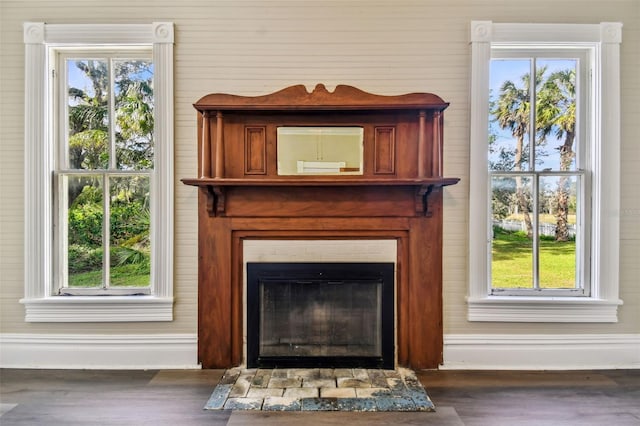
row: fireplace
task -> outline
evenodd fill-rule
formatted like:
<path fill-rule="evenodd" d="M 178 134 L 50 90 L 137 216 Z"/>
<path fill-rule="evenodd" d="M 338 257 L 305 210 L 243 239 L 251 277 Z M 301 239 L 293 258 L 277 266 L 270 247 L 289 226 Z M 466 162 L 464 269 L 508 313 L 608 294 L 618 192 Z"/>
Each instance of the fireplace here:
<path fill-rule="evenodd" d="M 248 368 L 259 367 L 347 367 L 394 368 L 394 263 L 247 263 L 247 364 Z"/>
<path fill-rule="evenodd" d="M 331 93 L 321 84 L 311 92 L 299 84 L 265 96 L 250 97 L 225 94 L 206 95 L 194 105 L 198 112 L 198 177 L 182 179 L 185 184 L 198 186 L 198 358 L 204 368 L 228 368 L 246 363 L 257 366 L 294 362 L 309 365 L 368 365 L 388 367 L 436 368 L 442 360 L 442 229 L 443 215 L 442 188 L 457 183 L 459 179 L 443 177 L 443 112 L 449 105 L 434 94 L 420 93 L 392 96 L 374 95 L 349 86 L 338 86 Z M 356 259 L 342 255 L 325 260 L 322 252 L 306 258 L 298 258 L 299 250 L 288 258 L 264 259 L 262 254 L 252 258 L 244 251 L 253 241 L 308 242 L 313 246 L 339 241 L 367 245 L 376 240 L 394 242 L 392 259 L 372 260 L 367 253 Z M 390 288 L 383 272 L 377 270 L 361 282 L 358 274 L 368 275 L 371 265 L 364 267 L 366 273 L 335 273 L 327 264 L 342 263 L 393 263 Z M 284 271 L 261 270 L 255 285 L 246 282 L 246 263 L 307 263 L 305 271 L 289 264 Z M 278 306 L 273 310 L 260 308 L 261 301 Z"/>

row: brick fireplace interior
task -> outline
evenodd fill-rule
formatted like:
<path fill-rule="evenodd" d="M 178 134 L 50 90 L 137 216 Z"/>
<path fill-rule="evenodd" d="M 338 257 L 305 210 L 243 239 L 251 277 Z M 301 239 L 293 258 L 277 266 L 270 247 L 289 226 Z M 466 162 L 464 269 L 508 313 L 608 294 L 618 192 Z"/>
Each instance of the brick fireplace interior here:
<path fill-rule="evenodd" d="M 425 93 L 390 96 L 374 95 L 349 86 L 337 86 L 332 93 L 320 84 L 310 93 L 304 86 L 293 86 L 265 96 L 249 97 L 221 94 L 206 95 L 194 105 L 198 113 L 198 177 L 183 179 L 183 183 L 199 187 L 199 294 L 198 355 L 203 368 L 226 368 L 239 365 L 266 366 L 358 366 L 434 368 L 442 362 L 442 187 L 457 183 L 458 179 L 442 176 L 443 110 L 449 105 L 436 95 Z M 248 270 L 252 277 L 259 276 L 258 284 L 248 282 Z M 385 288 L 382 275 L 392 278 Z M 267 264 L 285 268 L 276 272 Z M 344 271 L 347 264 L 357 265 Z"/>

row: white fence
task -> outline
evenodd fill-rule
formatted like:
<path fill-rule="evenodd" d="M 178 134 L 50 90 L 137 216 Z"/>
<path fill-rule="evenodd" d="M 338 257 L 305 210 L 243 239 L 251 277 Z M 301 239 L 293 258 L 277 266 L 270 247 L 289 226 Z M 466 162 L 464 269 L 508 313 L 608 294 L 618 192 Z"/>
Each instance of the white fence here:
<path fill-rule="evenodd" d="M 493 220 L 493 226 L 496 226 L 508 231 L 522 231 L 526 232 L 526 225 L 524 221 L 506 220 Z M 551 223 L 539 223 L 538 225 L 539 235 L 551 236 L 555 236 L 556 225 Z M 569 224 L 568 227 L 569 236 L 572 238 L 576 236 L 576 226 Z"/>

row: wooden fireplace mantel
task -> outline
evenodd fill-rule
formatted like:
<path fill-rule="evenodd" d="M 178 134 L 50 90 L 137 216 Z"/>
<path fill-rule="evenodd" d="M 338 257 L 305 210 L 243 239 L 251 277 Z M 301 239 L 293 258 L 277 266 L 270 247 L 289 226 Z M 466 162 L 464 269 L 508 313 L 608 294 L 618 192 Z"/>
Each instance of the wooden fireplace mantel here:
<path fill-rule="evenodd" d="M 442 187 L 456 184 L 460 179 L 443 175 L 443 112 L 449 104 L 434 94 L 416 93 L 394 96 L 374 95 L 353 87 L 340 85 L 331 92 L 319 84 L 311 93 L 301 84 L 264 96 L 247 97 L 228 94 L 209 94 L 193 104 L 198 112 L 198 177 L 182 179 L 183 184 L 199 187 L 199 359 L 204 368 L 225 368 L 242 363 L 244 309 L 242 299 L 243 292 L 242 245 L 245 239 L 395 239 L 398 243 L 396 268 L 397 364 L 420 368 L 435 368 L 442 360 Z M 277 128 L 282 126 L 309 127 L 317 126 L 360 127 L 363 133 L 361 174 L 278 175 Z"/>

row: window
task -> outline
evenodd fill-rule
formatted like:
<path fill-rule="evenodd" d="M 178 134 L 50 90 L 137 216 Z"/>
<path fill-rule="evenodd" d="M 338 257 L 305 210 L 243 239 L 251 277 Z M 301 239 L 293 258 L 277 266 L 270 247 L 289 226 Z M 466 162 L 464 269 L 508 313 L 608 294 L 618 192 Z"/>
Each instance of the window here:
<path fill-rule="evenodd" d="M 25 121 L 26 177 L 25 294 L 26 320 L 35 322 L 114 321 L 163 321 L 172 319 L 172 237 L 173 231 L 172 208 L 172 140 L 173 136 L 172 63 L 173 26 L 170 22 L 144 25 L 49 25 L 41 23 L 26 23 L 25 28 L 26 60 L 26 114 Z"/>
<path fill-rule="evenodd" d="M 589 222 L 587 197 L 588 183 L 592 168 L 588 157 L 587 112 L 583 101 L 591 92 L 589 75 L 591 50 L 552 47 L 535 50 L 496 46 L 491 51 L 489 98 L 488 165 L 490 186 L 491 242 L 490 295 L 535 295 L 539 296 L 566 295 L 589 295 L 589 251 L 585 241 L 584 224 Z"/>
<path fill-rule="evenodd" d="M 620 24 L 581 25 L 513 24 L 494 24 L 490 22 L 472 22 L 472 89 L 470 209 L 469 321 L 565 322 L 617 322 L 618 290 L 617 264 L 619 185 L 619 115 L 619 62 Z"/>

